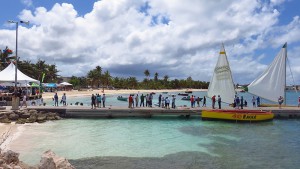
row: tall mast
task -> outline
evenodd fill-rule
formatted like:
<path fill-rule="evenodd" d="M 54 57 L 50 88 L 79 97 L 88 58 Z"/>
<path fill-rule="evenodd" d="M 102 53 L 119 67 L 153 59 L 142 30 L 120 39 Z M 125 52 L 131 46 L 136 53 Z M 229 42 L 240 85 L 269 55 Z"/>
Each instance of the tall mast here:
<path fill-rule="evenodd" d="M 287 54 L 287 42 L 286 42 L 283 47 L 285 48 L 285 70 L 284 68 L 285 73 L 285 77 L 284 90 L 284 105 L 286 105 L 286 99 L 287 101 L 286 94 L 286 68 Z"/>

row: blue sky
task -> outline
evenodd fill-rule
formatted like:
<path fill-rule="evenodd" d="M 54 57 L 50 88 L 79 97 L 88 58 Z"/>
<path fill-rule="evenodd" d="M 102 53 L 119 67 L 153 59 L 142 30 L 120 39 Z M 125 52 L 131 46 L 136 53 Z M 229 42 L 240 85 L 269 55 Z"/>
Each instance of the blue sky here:
<path fill-rule="evenodd" d="M 31 22 L 30 26 L 20 26 L 19 33 L 19 55 L 21 59 L 34 61 L 41 59 L 57 65 L 61 75 L 66 76 L 74 75 L 83 76 L 91 69 L 99 65 L 105 70 L 109 70 L 113 76 L 137 76 L 140 80 L 144 77 L 143 70 L 149 69 L 151 74 L 158 72 L 161 77 L 167 75 L 173 78 L 186 78 L 190 76 L 196 80 L 209 81 L 220 49 L 221 43 L 224 42 L 235 83 L 249 83 L 263 71 L 276 55 L 284 43 L 288 41 L 288 53 L 296 83 L 300 84 L 300 68 L 297 64 L 300 60 L 300 9 L 299 11 L 300 1 L 296 0 L 246 0 L 242 1 L 234 0 L 209 1 L 195 0 L 180 1 L 156 0 L 149 1 L 145 0 L 136 1 L 128 0 L 105 0 L 101 1 L 81 0 L 3 0 L 0 21 L 0 49 L 8 46 L 14 50 L 15 36 L 14 25 L 7 24 L 6 20 L 27 20 Z"/>

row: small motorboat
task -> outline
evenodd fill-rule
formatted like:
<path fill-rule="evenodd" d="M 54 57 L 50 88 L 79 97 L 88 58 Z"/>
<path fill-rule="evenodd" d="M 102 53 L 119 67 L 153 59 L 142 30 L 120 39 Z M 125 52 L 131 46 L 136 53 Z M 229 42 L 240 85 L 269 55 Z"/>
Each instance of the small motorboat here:
<path fill-rule="evenodd" d="M 186 93 L 192 93 L 192 91 L 191 90 L 187 90 L 187 91 L 184 92 Z"/>
<path fill-rule="evenodd" d="M 180 99 L 182 100 L 190 101 L 190 96 L 187 96 L 182 98 Z"/>
<path fill-rule="evenodd" d="M 178 95 L 183 96 L 188 96 L 190 94 L 186 93 L 178 93 Z"/>
<path fill-rule="evenodd" d="M 128 101 L 128 98 L 122 96 L 118 96 L 117 99 L 117 100 L 124 101 Z"/>

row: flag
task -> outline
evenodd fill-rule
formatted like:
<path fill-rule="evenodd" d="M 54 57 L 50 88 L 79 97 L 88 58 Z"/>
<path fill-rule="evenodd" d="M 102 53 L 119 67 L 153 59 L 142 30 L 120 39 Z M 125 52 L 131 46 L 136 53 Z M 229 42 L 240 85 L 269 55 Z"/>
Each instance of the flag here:
<path fill-rule="evenodd" d="M 45 75 L 45 73 L 42 74 L 42 78 L 41 82 L 43 82 Z"/>

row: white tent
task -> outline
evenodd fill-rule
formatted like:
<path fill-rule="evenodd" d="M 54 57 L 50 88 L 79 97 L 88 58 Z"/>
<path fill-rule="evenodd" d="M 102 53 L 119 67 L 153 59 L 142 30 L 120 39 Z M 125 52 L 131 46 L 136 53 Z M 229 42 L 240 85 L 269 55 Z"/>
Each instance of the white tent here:
<path fill-rule="evenodd" d="M 15 65 L 13 63 L 9 63 L 11 64 L 5 68 L 5 69 L 0 72 L 0 82 L 8 82 L 12 83 L 15 82 Z M 23 73 L 19 70 L 17 70 L 17 82 L 21 84 L 26 84 L 30 82 L 34 82 L 39 83 L 39 81 L 28 76 Z"/>
<path fill-rule="evenodd" d="M 63 82 L 61 83 L 60 84 L 60 85 L 67 86 L 71 86 L 73 85 L 67 82 Z"/>

